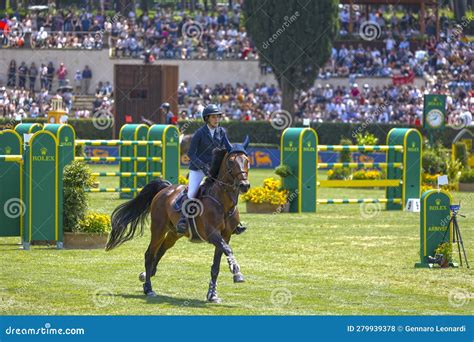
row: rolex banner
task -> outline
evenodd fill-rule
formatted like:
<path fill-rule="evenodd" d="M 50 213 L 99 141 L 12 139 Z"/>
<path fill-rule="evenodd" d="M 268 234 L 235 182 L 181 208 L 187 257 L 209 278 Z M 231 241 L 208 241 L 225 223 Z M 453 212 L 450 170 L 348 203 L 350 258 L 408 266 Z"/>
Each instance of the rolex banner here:
<path fill-rule="evenodd" d="M 430 130 L 435 130 L 439 129 L 444 128 L 446 115 L 445 111 L 446 105 L 446 95 L 442 95 L 430 94 L 424 96 L 423 124 L 423 128 Z"/>

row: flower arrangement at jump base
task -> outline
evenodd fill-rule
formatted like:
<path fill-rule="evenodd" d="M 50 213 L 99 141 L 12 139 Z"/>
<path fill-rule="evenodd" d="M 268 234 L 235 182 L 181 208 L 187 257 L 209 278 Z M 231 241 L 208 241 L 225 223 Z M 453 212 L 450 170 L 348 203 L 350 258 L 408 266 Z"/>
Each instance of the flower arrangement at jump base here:
<path fill-rule="evenodd" d="M 185 177 L 181 175 L 180 174 L 178 180 L 179 184 L 186 185 L 190 182 L 189 181 L 188 178 Z"/>
<path fill-rule="evenodd" d="M 109 215 L 94 212 L 90 212 L 92 213 L 87 214 L 85 218 L 79 221 L 79 231 L 86 233 L 95 233 L 107 235 L 111 230 L 111 220 Z"/>
<path fill-rule="evenodd" d="M 250 213 L 269 213 L 281 211 L 281 207 L 287 204 L 288 194 L 288 190 L 281 190 L 281 181 L 273 178 L 268 178 L 263 180 L 263 186 L 261 187 L 250 188 L 248 192 L 242 195 L 242 200 L 246 202 L 247 212 Z"/>

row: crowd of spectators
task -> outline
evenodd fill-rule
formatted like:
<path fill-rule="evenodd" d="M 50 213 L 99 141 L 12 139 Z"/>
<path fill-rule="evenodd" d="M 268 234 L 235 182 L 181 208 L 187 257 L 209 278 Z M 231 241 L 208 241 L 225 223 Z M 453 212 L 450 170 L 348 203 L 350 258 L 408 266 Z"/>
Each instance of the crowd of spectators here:
<path fill-rule="evenodd" d="M 205 10 L 199 2 L 193 12 L 183 11 L 178 3 L 175 8 L 159 8 L 153 11 L 139 11 L 131 10 L 126 13 L 118 12 L 111 17 L 96 11 L 66 9 L 32 12 L 23 17 L 18 14 L 11 16 L 7 15 L 2 19 L 11 29 L 12 34 L 3 36 L 3 45 L 13 47 L 25 47 L 24 36 L 28 34 L 31 48 L 66 48 L 101 49 L 106 42 L 110 47 L 114 57 L 141 57 L 148 49 L 153 55 L 154 59 L 258 59 L 256 49 L 248 37 L 241 19 L 242 13 L 240 4 L 236 2 L 232 7 L 219 5 L 212 11 Z M 368 14 L 364 13 L 365 7 L 355 6 L 353 13 L 353 34 L 360 35 L 360 25 L 368 19 L 380 27 L 380 37 L 389 39 L 394 36 L 410 38 L 419 34 L 419 21 L 413 10 L 407 10 L 401 18 L 397 15 L 398 7 L 392 8 L 388 6 L 371 7 Z M 347 36 L 349 27 L 349 12 L 347 6 L 340 6 L 340 37 Z M 426 34 L 433 35 L 436 29 L 435 20 L 431 12 L 426 12 Z M 447 21 L 446 17 L 441 17 L 442 27 Z"/>
<path fill-rule="evenodd" d="M 99 81 L 95 89 L 91 89 L 93 73 L 87 64 L 83 70 L 77 70 L 71 78 L 65 63 L 60 63 L 57 70 L 52 62 L 46 63 L 39 63 L 31 62 L 30 66 L 24 62 L 18 63 L 14 60 L 10 60 L 7 71 L 7 84 L 0 89 L 0 117 L 13 117 L 18 114 L 24 117 L 43 117 L 47 115 L 53 97 L 58 96 L 62 97 L 65 108 L 71 116 L 82 117 L 88 117 L 96 110 L 103 109 L 112 110 L 113 103 L 111 99 L 113 94 L 112 85 L 108 82 Z M 92 91 L 96 96 L 93 106 L 93 111 L 80 109 L 72 113 L 73 102 L 76 95 L 91 95 Z"/>
<path fill-rule="evenodd" d="M 442 33 L 438 41 L 435 37 L 433 17 L 428 12 L 426 20 L 426 31 L 431 38 L 414 48 L 409 38 L 419 34 L 419 21 L 410 9 L 401 17 L 383 7 L 369 12 L 369 19 L 380 27 L 383 46 L 366 46 L 340 43 L 332 49 L 331 58 L 318 75 L 315 86 L 306 91 L 296 91 L 294 110 L 298 119 L 308 118 L 313 121 L 359 122 L 368 120 L 397 123 L 420 123 L 424 93 L 448 94 L 448 112 L 451 119 L 460 113 L 473 110 L 474 44 L 465 40 L 445 18 L 441 18 Z M 103 37 L 108 37 L 113 57 L 138 57 L 147 55 L 151 61 L 162 58 L 243 59 L 257 58 L 256 51 L 241 24 L 241 10 L 238 3 L 231 8 L 220 6 L 214 12 L 198 8 L 191 13 L 180 10 L 158 9 L 152 15 L 146 11 L 137 16 L 136 12 L 118 13 L 112 18 L 86 11 L 60 10 L 53 15 L 46 12 L 32 13 L 21 19 L 6 17 L 7 22 L 13 27 L 20 25 L 25 32 L 30 32 L 32 47 L 59 48 L 63 47 L 102 48 Z M 58 89 L 70 110 L 74 94 L 89 94 L 92 81 L 92 71 L 87 67 L 70 74 L 62 62 L 56 69 L 53 63 L 19 63 L 12 60 L 8 68 L 7 88 L 3 90 L 0 105 L 0 115 L 9 116 L 20 108 L 28 116 L 45 115 L 55 77 L 59 85 Z M 178 92 L 182 118 L 195 117 L 208 102 L 220 103 L 228 118 L 242 120 L 268 120 L 273 112 L 281 109 L 281 92 L 276 85 L 218 84 L 211 86 L 199 84 L 193 87 L 184 82 L 179 85 Z M 424 86 L 413 84 L 376 86 L 357 84 L 357 77 L 389 77 L 411 74 L 424 78 Z M 113 107 L 111 84 L 98 82 L 94 111 Z M 341 37 L 348 33 L 348 12 L 346 7 L 340 7 Z M 353 19 L 353 31 L 357 32 L 366 16 L 356 9 Z M 328 80 L 333 77 L 348 77 L 348 86 L 333 87 Z M 90 110 L 75 112 L 78 117 L 91 116 Z M 271 67 L 262 64 L 262 71 L 271 73 Z"/>

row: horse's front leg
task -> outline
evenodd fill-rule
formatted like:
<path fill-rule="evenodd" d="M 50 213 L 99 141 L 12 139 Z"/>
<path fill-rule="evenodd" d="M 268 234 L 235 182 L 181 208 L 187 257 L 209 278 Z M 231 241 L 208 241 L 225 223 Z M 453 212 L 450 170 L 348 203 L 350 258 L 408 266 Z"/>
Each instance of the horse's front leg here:
<path fill-rule="evenodd" d="M 207 300 L 210 302 L 216 303 L 220 303 L 221 301 L 217 294 L 217 279 L 219 274 L 220 268 L 221 258 L 223 253 L 222 250 L 216 247 L 215 250 L 214 254 L 213 263 L 211 267 L 211 280 L 209 284 L 209 287 L 207 295 Z"/>
<path fill-rule="evenodd" d="M 240 271 L 240 267 L 237 262 L 233 254 L 233 252 L 229 245 L 219 233 L 215 233 L 210 236 L 208 241 L 214 245 L 219 250 L 226 255 L 228 263 L 230 270 L 233 275 L 233 279 L 235 283 L 244 282 L 244 277 Z"/>

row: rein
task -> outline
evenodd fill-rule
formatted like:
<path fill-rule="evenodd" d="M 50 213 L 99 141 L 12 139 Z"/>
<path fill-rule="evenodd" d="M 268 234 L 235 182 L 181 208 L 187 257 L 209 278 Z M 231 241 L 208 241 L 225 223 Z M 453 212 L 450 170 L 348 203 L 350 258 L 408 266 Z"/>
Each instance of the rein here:
<path fill-rule="evenodd" d="M 237 177 L 233 177 L 233 183 L 228 183 L 217 178 L 218 177 L 207 176 L 211 179 L 216 183 L 224 187 L 224 193 L 228 194 L 233 203 L 230 214 L 234 212 L 238 202 L 239 192 L 239 188 L 237 183 L 238 179 Z M 225 176 L 232 176 L 232 170 L 228 164 L 228 159 L 226 159 L 226 166 L 227 170 L 226 171 Z M 221 203 L 211 195 L 206 195 L 222 207 L 224 206 Z M 243 174 L 248 176 L 248 171 L 240 170 L 237 175 Z M 226 188 L 230 188 L 230 191 L 226 190 Z"/>

